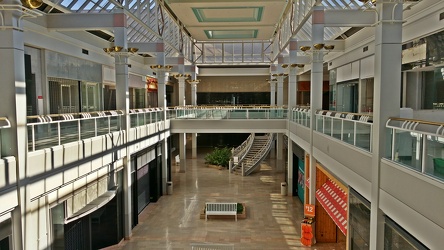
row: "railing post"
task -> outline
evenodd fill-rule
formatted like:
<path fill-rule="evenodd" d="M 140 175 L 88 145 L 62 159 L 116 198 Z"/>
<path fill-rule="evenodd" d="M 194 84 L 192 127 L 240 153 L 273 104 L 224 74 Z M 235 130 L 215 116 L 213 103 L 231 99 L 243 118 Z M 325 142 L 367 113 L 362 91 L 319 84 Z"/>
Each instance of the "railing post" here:
<path fill-rule="evenodd" d="M 421 143 L 423 144 L 422 147 L 422 152 L 421 167 L 421 171 L 422 173 L 426 173 L 426 167 L 427 159 L 426 161 L 427 153 L 427 136 L 426 134 L 422 134 Z"/>
<path fill-rule="evenodd" d="M 78 139 L 80 142 L 81 138 L 81 121 L 79 118 L 78 123 Z"/>
<path fill-rule="evenodd" d="M 94 126 L 95 136 L 97 136 L 97 118 L 94 118 Z"/>
<path fill-rule="evenodd" d="M 242 175 L 243 177 L 245 173 L 244 170 L 244 165 L 243 161 L 241 165 L 242 169 Z"/>
<path fill-rule="evenodd" d="M 356 135 L 357 125 L 356 121 L 353 121 L 354 128 L 353 139 L 353 145 L 356 146 Z"/>
<path fill-rule="evenodd" d="M 35 126 L 33 123 L 32 128 L 32 148 L 34 152 L 35 150 Z"/>
<path fill-rule="evenodd" d="M 108 123 L 108 133 L 112 132 L 111 131 L 111 123 L 110 119 L 111 121 L 110 116 L 107 117 Z M 119 121 L 120 123 L 120 119 L 119 117 Z"/>
<path fill-rule="evenodd" d="M 61 133 L 60 122 L 57 122 L 58 128 L 58 145 L 61 145 Z"/>
<path fill-rule="evenodd" d="M 341 119 L 341 141 L 343 141 L 344 127 L 344 119 Z"/>
<path fill-rule="evenodd" d="M 396 154 L 395 149 L 396 133 L 395 129 L 392 129 L 392 135 L 391 150 L 392 151 L 391 154 L 391 160 L 394 161 L 395 161 L 395 157 L 396 159 L 395 154 Z"/>

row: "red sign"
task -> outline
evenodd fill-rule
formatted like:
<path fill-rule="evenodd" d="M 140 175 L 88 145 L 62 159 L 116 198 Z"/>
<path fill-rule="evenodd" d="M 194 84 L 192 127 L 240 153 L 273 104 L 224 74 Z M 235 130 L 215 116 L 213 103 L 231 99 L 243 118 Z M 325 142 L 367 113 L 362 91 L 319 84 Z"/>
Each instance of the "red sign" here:
<path fill-rule="evenodd" d="M 310 183 L 310 178 L 307 178 L 306 181 L 306 187 L 308 187 L 309 189 Z"/>
<path fill-rule="evenodd" d="M 43 96 L 38 96 L 38 99 L 43 99 Z"/>
<path fill-rule="evenodd" d="M 315 205 L 309 204 L 305 204 L 304 207 L 304 215 L 305 217 L 309 217 L 314 218 L 315 216 Z"/>

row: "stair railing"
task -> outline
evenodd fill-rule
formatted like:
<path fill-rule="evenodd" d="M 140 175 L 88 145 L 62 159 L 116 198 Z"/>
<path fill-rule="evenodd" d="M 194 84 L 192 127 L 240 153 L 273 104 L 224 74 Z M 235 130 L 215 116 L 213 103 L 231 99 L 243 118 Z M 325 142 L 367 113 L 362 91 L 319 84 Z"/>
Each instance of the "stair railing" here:
<path fill-rule="evenodd" d="M 241 145 L 233 149 L 232 152 L 230 163 L 230 173 L 239 166 L 239 165 L 247 154 L 251 147 L 253 143 L 255 134 L 253 132 Z"/>
<path fill-rule="evenodd" d="M 242 170 L 243 168 L 242 174 L 243 176 L 248 175 L 252 172 L 255 168 L 267 155 L 271 148 L 272 143 L 274 139 L 274 134 L 268 134 L 268 138 L 266 144 L 254 155 L 252 159 L 245 160 L 242 162 L 243 166 Z"/>

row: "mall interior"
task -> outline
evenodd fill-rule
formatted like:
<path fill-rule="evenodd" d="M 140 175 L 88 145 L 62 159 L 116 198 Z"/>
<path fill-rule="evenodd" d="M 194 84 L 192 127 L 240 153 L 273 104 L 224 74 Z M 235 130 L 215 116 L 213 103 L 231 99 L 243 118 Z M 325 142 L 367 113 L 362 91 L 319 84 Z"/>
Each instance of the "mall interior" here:
<path fill-rule="evenodd" d="M 275 159 L 274 171 L 281 174 L 279 196 L 304 205 L 299 217 L 306 217 L 296 231 L 299 247 L 322 243 L 344 243 L 346 249 L 442 249 L 444 240 L 444 1 L 437 0 L 41 0 L 0 0 L 0 250 L 67 249 L 101 249 L 131 240 L 144 212 L 167 198 L 174 200 L 175 177 L 190 176 L 190 163 L 202 155 L 202 149 L 232 147 L 231 161 L 225 177 L 252 181 L 262 170 L 255 168 L 265 159 Z M 247 158 L 260 138 L 266 138 L 259 151 Z M 199 249 L 235 249 L 208 245 Z M 246 206 L 255 206 L 253 198 Z"/>

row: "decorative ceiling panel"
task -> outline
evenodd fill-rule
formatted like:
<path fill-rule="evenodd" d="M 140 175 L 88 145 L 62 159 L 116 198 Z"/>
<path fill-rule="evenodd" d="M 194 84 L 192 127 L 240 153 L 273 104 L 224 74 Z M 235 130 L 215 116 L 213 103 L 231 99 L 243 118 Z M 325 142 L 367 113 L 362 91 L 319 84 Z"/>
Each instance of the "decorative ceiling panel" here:
<path fill-rule="evenodd" d="M 205 7 L 203 8 L 192 8 L 194 14 L 199 22 L 258 22 L 262 20 L 263 7 Z"/>
<path fill-rule="evenodd" d="M 247 29 L 243 30 L 204 30 L 205 33 L 208 39 L 250 39 L 257 38 L 258 30 L 256 29 Z"/>

